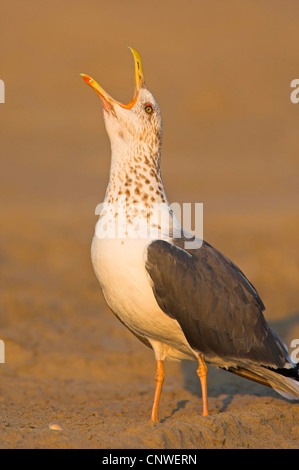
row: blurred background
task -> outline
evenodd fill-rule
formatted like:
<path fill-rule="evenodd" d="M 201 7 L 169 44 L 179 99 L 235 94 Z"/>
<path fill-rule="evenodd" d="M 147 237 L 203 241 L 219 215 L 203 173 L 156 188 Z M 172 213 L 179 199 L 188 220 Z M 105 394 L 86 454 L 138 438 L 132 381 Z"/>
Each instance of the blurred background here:
<path fill-rule="evenodd" d="M 298 210 L 299 138 L 298 121 L 299 105 L 291 102 L 291 81 L 299 76 L 298 60 L 299 36 L 298 24 L 299 4 L 294 0 L 276 2 L 255 0 L 199 1 L 106 1 L 10 0 L 1 3 L 1 50 L 0 77 L 5 83 L 5 104 L 1 104 L 1 318 L 0 335 L 6 345 L 6 364 L 0 366 L 0 374 L 5 377 L 1 394 L 4 413 L 10 425 L 6 429 L 8 442 L 16 446 L 33 443 L 38 424 L 43 422 L 38 410 L 43 409 L 49 421 L 51 406 L 55 416 L 62 414 L 71 400 L 81 400 L 77 408 L 85 411 L 93 402 L 95 422 L 99 422 L 97 403 L 100 383 L 109 409 L 114 406 L 114 416 L 128 404 L 134 385 L 148 397 L 140 406 L 146 417 L 151 404 L 152 384 L 155 364 L 151 352 L 135 339 L 110 313 L 103 299 L 90 262 L 90 245 L 96 221 L 95 206 L 103 200 L 109 173 L 110 145 L 105 131 L 100 100 L 80 77 L 80 73 L 90 74 L 116 99 L 125 103 L 132 99 L 134 79 L 133 58 L 127 46 L 135 47 L 142 56 L 146 82 L 160 106 L 164 130 L 162 172 L 169 202 L 202 202 L 204 206 L 204 238 L 238 264 L 258 290 L 266 306 L 265 316 L 276 328 L 290 347 L 291 338 L 299 338 L 299 260 L 298 243 L 299 227 Z M 170 364 L 170 387 L 179 381 L 184 389 L 180 366 Z M 17 427 L 22 420 L 33 425 L 29 434 L 11 433 L 13 422 Z M 211 386 L 215 397 L 219 396 L 218 375 Z M 120 383 L 123 391 L 115 398 L 115 385 Z"/>

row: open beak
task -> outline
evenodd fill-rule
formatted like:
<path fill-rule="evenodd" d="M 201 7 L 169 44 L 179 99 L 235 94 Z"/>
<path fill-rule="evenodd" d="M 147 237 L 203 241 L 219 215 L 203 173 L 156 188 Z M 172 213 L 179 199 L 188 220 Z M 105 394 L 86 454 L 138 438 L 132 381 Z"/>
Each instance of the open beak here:
<path fill-rule="evenodd" d="M 84 74 L 80 74 L 87 84 L 91 86 L 97 93 L 100 97 L 102 101 L 104 108 L 108 110 L 115 104 L 117 104 L 123 108 L 127 109 L 131 109 L 133 107 L 137 100 L 140 88 L 144 86 L 144 79 L 143 74 L 142 63 L 141 58 L 138 52 L 133 48 L 129 47 L 132 53 L 134 58 L 135 68 L 135 89 L 133 99 L 126 105 L 116 101 L 93 79 L 89 76 Z"/>

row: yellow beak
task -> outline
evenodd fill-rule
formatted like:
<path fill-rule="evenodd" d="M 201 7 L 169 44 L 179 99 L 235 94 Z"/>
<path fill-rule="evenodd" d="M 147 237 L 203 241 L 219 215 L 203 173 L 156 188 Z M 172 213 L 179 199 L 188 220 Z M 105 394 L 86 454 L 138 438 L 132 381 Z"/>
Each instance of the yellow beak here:
<path fill-rule="evenodd" d="M 123 108 L 127 109 L 131 109 L 137 101 L 138 95 L 140 88 L 144 86 L 144 81 L 142 63 L 141 58 L 138 52 L 133 48 L 129 47 L 132 53 L 134 58 L 135 70 L 135 87 L 134 96 L 132 100 L 126 105 L 116 101 L 93 79 L 89 76 L 84 74 L 80 74 L 84 81 L 94 89 L 100 97 L 103 102 L 111 106 L 111 104 L 117 104 Z"/>

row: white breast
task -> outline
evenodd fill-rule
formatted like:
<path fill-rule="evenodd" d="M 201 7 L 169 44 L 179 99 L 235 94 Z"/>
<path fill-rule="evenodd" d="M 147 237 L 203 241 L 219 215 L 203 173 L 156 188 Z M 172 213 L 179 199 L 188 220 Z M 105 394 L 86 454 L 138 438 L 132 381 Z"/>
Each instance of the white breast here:
<path fill-rule="evenodd" d="M 152 241 L 151 239 L 137 238 L 99 238 L 95 235 L 92 245 L 92 260 L 95 272 L 103 291 L 106 300 L 112 311 L 130 328 L 139 335 L 147 338 L 157 352 L 155 342 L 162 342 L 165 346 L 164 351 L 166 356 L 176 359 L 195 357 L 177 321 L 172 319 L 161 310 L 155 299 L 148 275 L 145 268 L 144 253 L 147 245 Z"/>

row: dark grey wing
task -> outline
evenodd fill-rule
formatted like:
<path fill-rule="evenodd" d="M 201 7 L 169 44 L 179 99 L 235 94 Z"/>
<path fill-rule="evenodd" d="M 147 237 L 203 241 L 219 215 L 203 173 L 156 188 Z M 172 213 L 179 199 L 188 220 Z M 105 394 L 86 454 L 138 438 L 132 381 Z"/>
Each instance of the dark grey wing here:
<path fill-rule="evenodd" d="M 152 281 L 152 286 L 155 297 L 161 309 L 167 314 L 178 321 L 191 347 L 195 350 L 204 354 L 207 360 L 216 356 L 230 360 L 243 359 L 268 366 L 283 367 L 287 359 L 287 352 L 283 343 L 269 327 L 262 313 L 264 306 L 256 290 L 236 265 L 209 244 L 204 242 L 200 248 L 195 250 L 187 250 L 162 240 L 156 240 L 148 245 L 146 255 L 146 269 Z"/>

